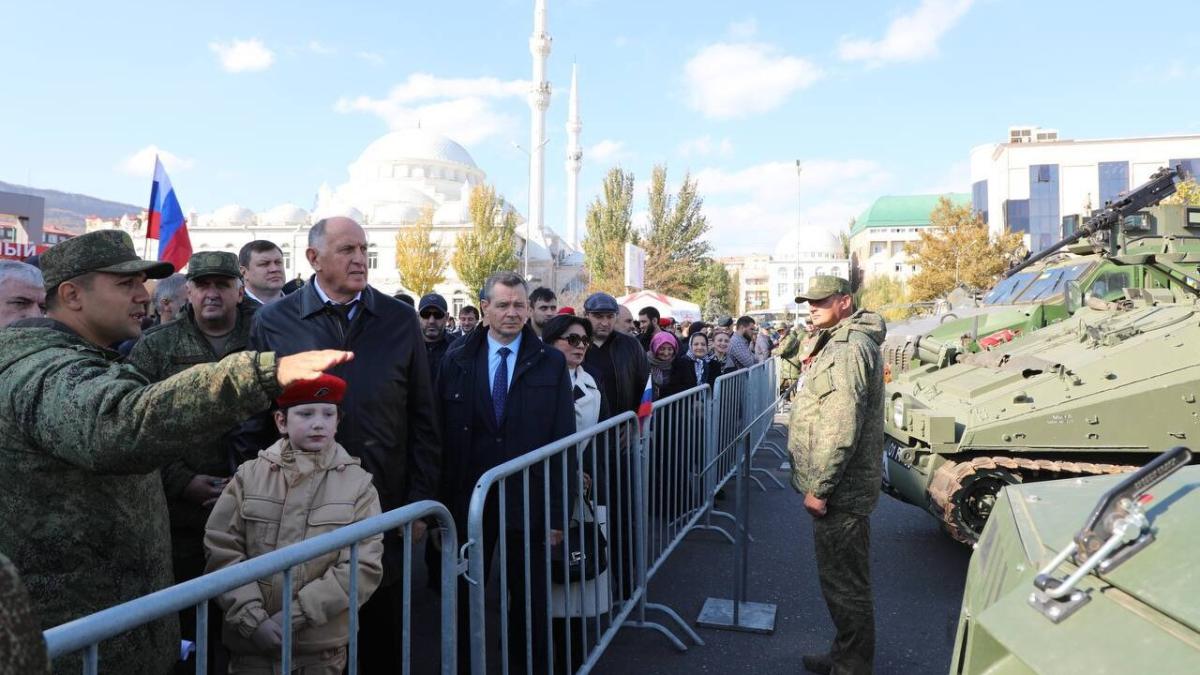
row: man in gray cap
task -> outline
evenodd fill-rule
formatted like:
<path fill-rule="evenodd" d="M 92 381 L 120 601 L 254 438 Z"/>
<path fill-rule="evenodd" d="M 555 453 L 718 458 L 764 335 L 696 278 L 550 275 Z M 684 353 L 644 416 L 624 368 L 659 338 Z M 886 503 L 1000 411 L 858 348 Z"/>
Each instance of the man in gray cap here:
<path fill-rule="evenodd" d="M 829 654 L 803 656 L 804 667 L 814 673 L 872 673 L 875 635 L 869 566 L 869 518 L 879 495 L 881 480 L 880 449 L 883 445 L 884 383 L 880 347 L 886 334 L 885 320 L 876 313 L 856 309 L 848 280 L 833 276 L 818 276 L 811 278 L 807 293 L 796 298 L 796 303 L 807 302 L 819 337 L 805 363 L 789 420 L 789 448 L 792 459 L 792 486 L 805 495 L 804 506 L 812 518 L 816 561 L 821 589 L 837 632 Z"/>
<path fill-rule="evenodd" d="M 585 355 L 584 368 L 596 380 L 611 417 L 626 411 L 637 412 L 649 373 L 649 363 L 645 353 L 637 339 L 613 329 L 619 306 L 614 297 L 606 293 L 599 292 L 589 295 L 584 304 L 585 315 L 593 326 L 593 343 Z"/>
<path fill-rule="evenodd" d="M 442 359 L 449 347 L 454 342 L 454 338 L 447 333 L 446 326 L 448 315 L 448 306 L 444 297 L 436 293 L 428 293 L 421 298 L 418 305 L 418 312 L 422 335 L 428 355 L 431 379 L 435 387 Z"/>
<path fill-rule="evenodd" d="M 13 432 L 0 437 L 0 547 L 23 576 L 44 629 L 166 587 L 172 582 L 167 511 L 158 469 L 225 428 L 269 406 L 282 387 L 351 359 L 347 352 L 310 352 L 276 360 L 274 353 L 240 353 L 215 364 L 198 366 L 153 386 L 134 367 L 117 363 L 117 354 L 105 347 L 139 335 L 148 295 L 143 281 L 172 274 L 170 263 L 139 260 L 128 233 L 104 229 L 64 241 L 43 254 L 40 263 L 47 290 L 47 317 L 21 320 L 0 332 L 0 420 Z M 179 655 L 178 623 L 173 615 L 102 643 L 99 656 L 105 672 L 139 675 L 168 673 Z M 57 659 L 55 673 L 80 672 L 78 657 Z"/>
<path fill-rule="evenodd" d="M 127 360 L 152 382 L 158 382 L 198 364 L 216 362 L 228 355 L 248 349 L 253 310 L 242 305 L 243 288 L 238 257 L 231 252 L 208 251 L 193 254 L 187 264 L 186 289 L 188 301 L 176 320 L 148 329 L 133 348 Z M 174 581 L 181 582 L 203 575 L 205 563 L 203 543 L 206 523 L 213 504 L 240 463 L 226 437 L 212 437 L 211 442 L 195 444 L 185 456 L 168 464 L 161 470 L 170 518 Z M 181 612 L 183 638 L 194 640 L 194 608 Z M 219 612 L 210 614 L 219 629 Z M 220 630 L 209 635 L 219 636 Z"/>

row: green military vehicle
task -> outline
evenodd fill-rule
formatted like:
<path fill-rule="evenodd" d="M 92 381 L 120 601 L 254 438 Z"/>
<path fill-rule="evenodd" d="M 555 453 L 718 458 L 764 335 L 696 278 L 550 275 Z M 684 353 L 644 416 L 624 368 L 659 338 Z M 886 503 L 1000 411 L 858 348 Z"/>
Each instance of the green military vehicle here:
<path fill-rule="evenodd" d="M 893 376 L 887 387 L 883 471 L 885 492 L 934 514 L 953 538 L 969 543 L 977 541 L 1000 490 L 1006 485 L 1075 476 L 1128 472 L 1200 430 L 1200 305 L 1197 288 L 1200 277 L 1200 207 L 1162 206 L 1142 210 L 1174 191 L 1175 171 L 1162 170 L 1151 181 L 1088 221 L 1076 238 L 1091 236 L 1093 245 L 1106 249 L 1103 261 L 1142 275 L 1142 287 L 1126 287 L 1117 301 L 1084 293 L 1078 283 L 1068 283 L 1063 293 L 1072 317 L 976 353 L 943 344 L 936 359 Z"/>
<path fill-rule="evenodd" d="M 960 675 L 1047 673 L 1057 675 L 1105 673 L 1200 673 L 1200 586 L 1193 571 L 1200 556 L 1200 538 L 1196 537 L 1200 511 L 1200 466 L 1187 466 L 1191 452 L 1178 446 L 1130 475 L 1080 478 L 1011 486 L 1001 492 L 970 562 L 950 673 Z"/>

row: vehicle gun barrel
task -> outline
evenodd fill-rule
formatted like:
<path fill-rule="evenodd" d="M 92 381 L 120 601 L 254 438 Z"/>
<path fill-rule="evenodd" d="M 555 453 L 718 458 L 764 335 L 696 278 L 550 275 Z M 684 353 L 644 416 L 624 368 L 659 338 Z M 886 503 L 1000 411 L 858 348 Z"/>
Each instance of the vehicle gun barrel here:
<path fill-rule="evenodd" d="M 1111 242 L 1116 242 L 1116 230 L 1124 219 L 1146 207 L 1156 205 L 1176 191 L 1176 178 L 1182 175 L 1182 167 L 1165 167 L 1153 174 L 1147 182 L 1130 191 L 1116 200 L 1107 204 L 1102 210 L 1088 218 L 1077 231 L 1045 249 L 1033 255 L 1004 273 L 1005 279 L 1054 254 L 1063 248 L 1103 230 L 1110 230 L 1112 234 Z"/>

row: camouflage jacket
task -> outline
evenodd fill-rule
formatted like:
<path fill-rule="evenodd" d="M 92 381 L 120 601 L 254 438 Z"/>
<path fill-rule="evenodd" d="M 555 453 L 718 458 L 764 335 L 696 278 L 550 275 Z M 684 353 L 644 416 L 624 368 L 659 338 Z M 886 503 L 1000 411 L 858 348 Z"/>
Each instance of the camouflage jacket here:
<path fill-rule="evenodd" d="M 793 464 L 792 484 L 797 491 L 827 500 L 828 508 L 861 515 L 870 514 L 877 500 L 881 484 L 884 398 L 883 365 L 880 347 L 887 332 L 883 317 L 872 312 L 860 310 L 820 335 L 798 393 L 794 398 L 789 427 L 789 449 Z"/>
<path fill-rule="evenodd" d="M 800 375 L 801 347 L 800 331 L 793 330 L 784 338 L 776 348 L 775 353 L 780 357 L 779 374 L 781 380 L 796 380 Z"/>
<path fill-rule="evenodd" d="M 247 350 L 253 313 L 240 308 L 235 326 L 228 338 L 223 353 L 217 354 L 196 323 L 192 309 L 189 305 L 179 319 L 148 329 L 130 352 L 127 362 L 136 367 L 151 382 L 158 382 L 196 365 L 215 362 L 231 354 Z M 176 536 L 174 544 L 178 554 L 180 545 L 188 546 L 192 555 L 202 555 L 201 539 L 210 509 L 182 500 L 182 492 L 197 474 L 226 477 L 231 475 L 239 462 L 232 461 L 229 441 L 223 436 L 213 438 L 211 443 L 195 443 L 183 457 L 165 466 L 161 472 L 170 510 L 172 529 L 189 533 L 186 543 Z"/>
<path fill-rule="evenodd" d="M 17 570 L 7 558 L 0 554 L 0 673 L 17 675 L 49 673 L 49 663 L 40 625 L 32 608 L 30 599 Z"/>
<path fill-rule="evenodd" d="M 0 331 L 0 466 L 0 547 L 20 570 L 44 629 L 166 587 L 173 581 L 167 515 L 158 469 L 210 434 L 262 410 L 279 391 L 273 354 L 240 353 L 215 364 L 199 366 L 152 386 L 134 367 L 117 363 L 117 353 L 89 343 L 62 324 L 49 319 L 29 319 Z M 179 632 L 175 614 L 101 644 L 102 672 L 162 675 L 178 660 Z M 78 657 L 56 659 L 55 672 L 79 672 Z"/>

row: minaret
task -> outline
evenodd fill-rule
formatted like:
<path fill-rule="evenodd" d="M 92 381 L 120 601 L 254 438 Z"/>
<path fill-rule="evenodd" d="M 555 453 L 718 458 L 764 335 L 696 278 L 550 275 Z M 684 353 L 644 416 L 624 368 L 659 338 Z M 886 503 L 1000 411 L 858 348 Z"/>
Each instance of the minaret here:
<path fill-rule="evenodd" d="M 567 182 L 567 200 L 566 209 L 567 243 L 572 247 L 578 249 L 580 245 L 578 233 L 578 180 L 582 157 L 582 148 L 580 144 L 580 135 L 582 124 L 579 113 L 577 78 L 577 66 L 573 65 L 569 101 L 568 119 L 566 125 L 568 136 L 566 160 Z"/>
<path fill-rule="evenodd" d="M 546 64 L 552 41 L 547 31 L 547 19 L 546 0 L 535 0 L 534 27 L 529 43 L 533 62 L 531 91 L 529 97 L 531 112 L 531 126 L 529 180 L 530 202 L 528 219 L 526 227 L 527 241 L 533 236 L 533 232 L 541 233 L 544 226 L 544 170 L 545 114 L 550 101 L 551 87 L 546 78 Z M 526 277 L 528 272 L 526 256 Z"/>

